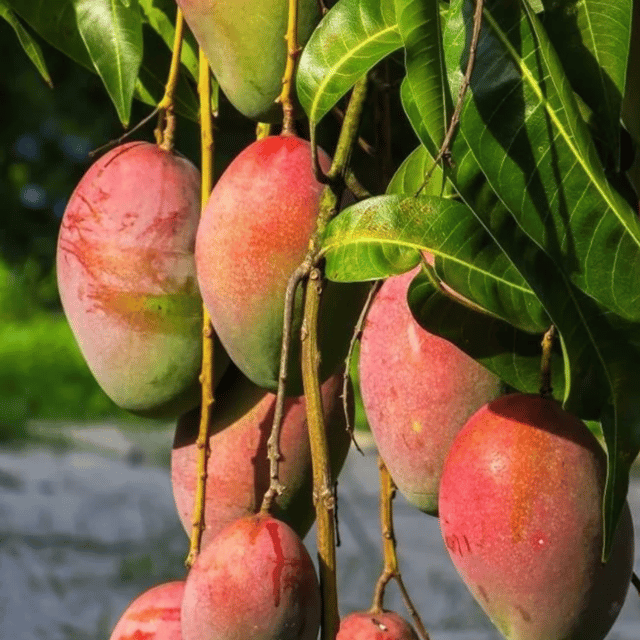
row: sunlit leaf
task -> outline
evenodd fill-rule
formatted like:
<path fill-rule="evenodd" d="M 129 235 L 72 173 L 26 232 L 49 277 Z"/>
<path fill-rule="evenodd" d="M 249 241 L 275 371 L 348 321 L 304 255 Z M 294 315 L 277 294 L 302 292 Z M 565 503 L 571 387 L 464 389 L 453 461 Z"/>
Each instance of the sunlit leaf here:
<path fill-rule="evenodd" d="M 415 266 L 419 260 L 419 252 L 428 252 L 456 263 L 460 267 L 456 276 L 474 280 L 472 300 L 485 309 L 526 331 L 534 333 L 546 330 L 550 322 L 532 291 L 467 206 L 454 200 L 430 196 L 410 197 L 388 195 L 367 199 L 347 208 L 331 221 L 326 230 L 322 245 L 326 258 L 326 274 L 329 279 L 340 281 L 365 281 L 405 272 Z"/>
<path fill-rule="evenodd" d="M 143 53 L 142 18 L 137 0 L 132 0 L 128 8 L 116 0 L 72 0 L 76 13 L 78 29 L 94 66 L 115 106 L 119 117 L 124 125 L 128 125 L 133 97 Z"/>
<path fill-rule="evenodd" d="M 301 56 L 297 73 L 296 84 L 299 100 L 309 119 L 313 128 L 347 91 L 379 61 L 403 45 L 395 18 L 394 0 L 339 0 L 324 17 L 308 41 Z"/>
<path fill-rule="evenodd" d="M 0 0 L 0 17 L 4 18 L 14 30 L 23 49 L 42 77 L 49 86 L 53 86 L 41 48 L 21 23 L 12 10 L 6 0 Z"/>
<path fill-rule="evenodd" d="M 617 0 L 604 5 L 602 0 L 572 0 L 561 2 L 554 0 L 543 0 L 545 10 L 541 18 L 549 36 L 559 56 L 572 87 L 594 112 L 594 119 L 600 131 L 599 141 L 608 147 L 610 155 L 610 163 L 617 163 L 620 143 L 619 122 L 622 98 L 624 90 L 630 39 L 631 17 L 633 0 Z"/>

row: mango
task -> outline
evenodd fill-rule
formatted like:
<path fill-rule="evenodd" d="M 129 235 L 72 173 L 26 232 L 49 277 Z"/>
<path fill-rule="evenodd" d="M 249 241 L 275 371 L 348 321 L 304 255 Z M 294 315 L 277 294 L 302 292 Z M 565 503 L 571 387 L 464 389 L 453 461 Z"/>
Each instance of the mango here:
<path fill-rule="evenodd" d="M 288 525 L 268 515 L 255 515 L 236 520 L 218 534 L 200 553 L 187 576 L 181 613 L 183 640 L 315 640 L 319 629 L 321 606 L 319 584 L 312 561 L 301 540 Z"/>
<path fill-rule="evenodd" d="M 270 480 L 269 462 L 267 458 L 267 441 L 270 435 L 275 407 L 275 395 L 260 389 L 240 374 L 229 383 L 231 370 L 218 389 L 210 423 L 209 456 L 205 494 L 205 527 L 201 543 L 206 546 L 217 533 L 235 519 L 254 514 L 259 510 Z M 304 538 L 316 517 L 312 499 L 312 470 L 305 401 L 303 397 L 286 398 L 280 441 L 281 459 L 279 473 L 285 491 L 274 501 L 272 512 Z M 184 415 L 178 422 L 171 459 L 172 487 L 178 513 L 186 532 L 190 535 L 197 474 L 197 450 L 196 441 L 199 424 L 199 408 Z M 322 385 L 322 396 L 333 477 L 337 478 L 348 452 L 350 441 L 346 428 L 341 398 L 342 376 L 335 375 Z"/>
<path fill-rule="evenodd" d="M 146 142 L 131 142 L 115 148 L 103 156 L 89 168 L 70 197 L 62 219 L 57 248 L 57 278 L 63 309 L 90 370 L 107 395 L 122 408 L 149 417 L 176 417 L 197 404 L 200 396 L 198 377 L 201 361 L 202 303 L 195 274 L 194 244 L 200 209 L 200 178 L 198 170 L 187 159 Z M 226 365 L 225 357 L 218 347 L 216 370 L 219 378 Z"/>
<path fill-rule="evenodd" d="M 410 624 L 396 612 L 384 610 L 377 613 L 369 611 L 354 612 L 341 619 L 336 640 L 418 640 L 418 636 Z"/>
<path fill-rule="evenodd" d="M 485 405 L 473 415 L 455 439 L 444 465 L 439 498 L 441 532 L 451 558 L 468 588 L 502 634 L 509 640 L 601 640 L 608 633 L 623 604 L 632 573 L 633 553 L 633 525 L 626 503 L 614 537 L 611 556 L 606 564 L 601 563 L 602 539 L 602 501 L 606 470 L 605 452 L 583 422 L 562 409 L 555 400 L 520 393 L 507 395 Z"/>
<path fill-rule="evenodd" d="M 502 387 L 499 379 L 451 343 L 423 329 L 413 318 L 407 302 L 408 288 L 417 270 L 388 278 L 377 293 L 367 316 L 362 336 L 359 367 L 361 392 L 366 416 L 379 451 L 396 485 L 409 502 L 426 513 L 437 515 L 439 482 L 445 457 L 455 436 L 472 414 L 485 403 L 499 395 Z"/>
<path fill-rule="evenodd" d="M 294 136 L 272 136 L 252 143 L 233 160 L 215 186 L 204 210 L 197 233 L 195 254 L 199 286 L 215 330 L 230 358 L 247 377 L 260 387 L 273 391 L 277 390 L 282 336 L 284 297 L 289 277 L 305 257 L 316 222 L 323 185 L 313 175 L 309 142 Z M 319 347 L 321 355 L 320 379 L 326 380 L 344 360 L 351 335 L 363 302 L 365 290 L 361 285 L 329 283 L 324 288 L 319 318 Z M 300 362 L 300 331 L 302 316 L 302 292 L 299 287 L 295 313 L 288 370 L 287 394 L 295 396 L 302 394 Z M 327 171 L 330 161 L 326 154 L 320 150 L 320 164 Z"/>
<path fill-rule="evenodd" d="M 210 66 L 223 92 L 235 108 L 246 117 L 265 122 L 274 122 L 282 118 L 282 108 L 274 102 L 281 92 L 287 53 L 286 35 L 288 16 L 288 2 L 284 0 L 235 0 L 231 2 L 222 2 L 214 0 L 177 0 L 187 23 L 208 58 Z M 319 3 L 315 0 L 298 0 L 298 46 L 303 47 L 320 19 Z"/>
<path fill-rule="evenodd" d="M 137 597 L 127 608 L 119 620 L 110 636 L 110 640 L 182 640 L 180 614 L 185 583 L 184 581 L 174 581 L 154 586 Z"/>

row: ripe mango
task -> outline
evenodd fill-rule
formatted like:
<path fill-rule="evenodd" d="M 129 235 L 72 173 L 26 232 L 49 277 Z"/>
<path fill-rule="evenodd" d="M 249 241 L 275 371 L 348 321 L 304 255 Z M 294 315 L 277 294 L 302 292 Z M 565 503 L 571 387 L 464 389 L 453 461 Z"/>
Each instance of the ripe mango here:
<path fill-rule="evenodd" d="M 256 120 L 274 122 L 281 118 L 282 108 L 274 102 L 281 91 L 287 53 L 286 35 L 288 16 L 288 3 L 284 0 L 235 0 L 231 2 L 222 2 L 214 0 L 177 0 L 187 23 L 208 58 L 210 66 L 222 90 L 233 105 L 245 116 Z M 303 47 L 321 17 L 317 0 L 298 0 L 298 46 Z"/>
<path fill-rule="evenodd" d="M 509 394 L 489 403 L 476 412 L 456 437 L 443 468 L 439 501 L 442 536 L 455 566 L 469 589 L 502 634 L 510 640 L 601 640 L 607 634 L 623 604 L 631 577 L 633 558 L 633 528 L 629 510 L 626 504 L 614 537 L 611 556 L 606 564 L 601 564 L 602 536 L 602 501 L 606 469 L 605 452 L 583 422 L 563 410 L 556 401 L 535 395 Z"/>
<path fill-rule="evenodd" d="M 180 614 L 185 582 L 180 580 L 156 585 L 140 595 L 132 601 L 120 618 L 111 635 L 109 640 L 182 640 Z"/>
<path fill-rule="evenodd" d="M 398 614 L 392 611 L 384 610 L 376 613 L 369 611 L 354 612 L 341 619 L 339 629 L 335 640 L 418 640 L 418 636 L 410 624 Z"/>
<path fill-rule="evenodd" d="M 194 244 L 200 209 L 200 178 L 198 170 L 187 159 L 146 142 L 131 142 L 115 148 L 103 156 L 88 169 L 71 196 L 62 219 L 57 248 L 57 274 L 59 291 L 64 311 L 89 368 L 104 391 L 120 407 L 142 415 L 154 417 L 176 417 L 197 404 L 200 396 L 198 378 L 201 361 L 202 303 L 195 274 Z M 226 365 L 223 354 L 219 350 L 216 369 L 219 377 Z"/>
<path fill-rule="evenodd" d="M 251 144 L 236 157 L 219 179 L 205 207 L 197 233 L 195 254 L 199 286 L 216 332 L 230 358 L 247 377 L 260 387 L 273 391 L 277 390 L 282 336 L 284 297 L 290 275 L 300 264 L 308 251 L 310 238 L 316 227 L 320 197 L 324 186 L 315 179 L 312 170 L 310 144 L 297 136 L 270 136 Z M 320 379 L 326 380 L 344 360 L 351 335 L 362 305 L 365 291 L 362 286 L 327 282 L 324 289 L 319 317 L 319 347 L 321 355 Z M 300 329 L 302 317 L 302 292 L 299 287 L 295 312 L 288 371 L 287 393 L 294 396 L 302 394 L 300 363 Z M 326 171 L 330 162 L 326 154 L 320 151 L 320 163 Z"/>
<path fill-rule="evenodd" d="M 181 615 L 183 640 L 315 640 L 319 629 L 321 608 L 319 584 L 312 561 L 301 540 L 288 525 L 270 516 L 260 514 L 236 520 L 224 529 L 200 552 L 186 579 Z"/>
<path fill-rule="evenodd" d="M 259 510 L 270 480 L 270 470 L 267 455 L 267 441 L 270 435 L 275 407 L 275 396 L 257 387 L 240 374 L 229 384 L 231 370 L 218 389 L 210 423 L 209 457 L 205 495 L 205 527 L 201 544 L 206 545 L 223 528 L 237 518 L 254 514 Z M 272 513 L 293 528 L 300 537 L 304 537 L 316 518 L 312 498 L 312 470 L 305 401 L 303 397 L 286 398 L 280 441 L 280 479 L 285 488 L 273 503 Z M 199 425 L 199 408 L 183 416 L 178 422 L 172 454 L 172 486 L 179 517 L 186 531 L 190 534 L 197 475 L 197 447 L 195 443 Z M 321 390 L 333 477 L 337 478 L 348 452 L 350 441 L 346 428 L 341 398 L 342 377 L 336 374 L 324 383 Z"/>
<path fill-rule="evenodd" d="M 410 503 L 427 513 L 437 515 L 439 482 L 445 457 L 455 436 L 470 416 L 485 403 L 500 394 L 502 386 L 499 379 L 451 343 L 423 329 L 413 318 L 407 302 L 408 288 L 417 270 L 388 278 L 378 292 L 369 310 L 362 335 L 359 366 L 361 391 L 365 412 L 379 451 L 396 485 Z"/>

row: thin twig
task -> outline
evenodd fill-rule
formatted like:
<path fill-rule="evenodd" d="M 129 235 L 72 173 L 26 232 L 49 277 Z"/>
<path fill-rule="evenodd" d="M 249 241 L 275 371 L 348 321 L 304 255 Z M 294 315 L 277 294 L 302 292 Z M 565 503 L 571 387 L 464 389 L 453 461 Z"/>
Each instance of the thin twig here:
<path fill-rule="evenodd" d="M 539 393 L 543 397 L 548 397 L 552 395 L 552 387 L 551 376 L 552 378 L 551 363 L 552 353 L 556 331 L 555 325 L 551 325 L 544 335 L 541 343 L 542 347 L 541 368 L 541 381 Z"/>
<path fill-rule="evenodd" d="M 462 84 L 459 90 L 457 101 L 445 137 L 438 153 L 435 158 L 432 166 L 427 173 L 423 182 L 416 195 L 418 195 L 425 187 L 439 163 L 444 157 L 450 164 L 450 146 L 460 119 L 466 93 L 470 84 L 475 62 L 484 6 L 484 0 L 476 0 L 476 5 L 473 20 L 473 29 L 467 65 Z"/>
<path fill-rule="evenodd" d="M 350 373 L 351 362 L 355 345 L 361 338 L 365 321 L 372 302 L 382 283 L 382 280 L 376 280 L 371 286 L 355 327 L 351 338 L 347 355 L 345 359 L 345 368 L 343 374 L 343 386 L 342 393 L 343 407 L 346 423 L 346 428 L 356 449 L 364 456 L 364 453 L 356 441 L 354 433 L 354 427 L 351 423 L 349 415 L 348 402 L 348 385 L 350 377 Z"/>
<path fill-rule="evenodd" d="M 631 582 L 634 587 L 635 587 L 638 594 L 640 597 L 640 579 L 637 574 L 633 571 L 631 578 Z"/>
<path fill-rule="evenodd" d="M 403 600 L 411 616 L 415 626 L 422 640 L 430 640 L 429 635 L 406 589 L 399 569 L 397 556 L 395 535 L 393 523 L 393 507 L 392 503 L 395 496 L 396 488 L 382 458 L 378 456 L 378 461 L 380 480 L 380 519 L 383 548 L 384 568 L 377 582 L 370 613 L 375 614 L 381 613 L 383 609 L 385 588 L 391 579 L 395 579 L 400 589 Z"/>
<path fill-rule="evenodd" d="M 209 426 L 212 407 L 214 403 L 213 386 L 214 364 L 214 340 L 213 329 L 208 311 L 203 304 L 202 363 L 200 378 L 202 394 L 199 430 L 197 440 L 198 469 L 193 511 L 189 553 L 185 562 L 187 568 L 192 566 L 200 550 L 202 534 L 205 527 L 204 519 L 205 513 L 205 491 L 206 485 L 209 437 Z M 198 91 L 200 99 L 201 153 L 201 205 L 203 210 L 211 192 L 213 181 L 214 149 L 213 124 L 211 114 L 211 78 L 208 61 L 201 48 L 199 58 L 199 76 Z"/>
<path fill-rule="evenodd" d="M 298 268 L 291 275 L 287 285 L 284 302 L 283 321 L 283 333 L 279 369 L 278 386 L 276 396 L 274 415 L 271 432 L 267 444 L 267 454 L 270 464 L 270 485 L 264 495 L 261 509 L 262 513 L 269 513 L 274 499 L 281 494 L 284 488 L 279 479 L 279 462 L 281 458 L 279 443 L 283 417 L 288 365 L 296 292 L 300 283 L 309 273 L 312 267 L 312 261 L 308 256 Z"/>
<path fill-rule="evenodd" d="M 103 145 L 89 152 L 88 155 L 91 158 L 103 151 L 109 149 L 122 143 L 135 132 L 149 122 L 158 112 L 159 108 L 156 106 L 151 113 L 141 120 L 141 121 L 118 138 L 110 141 Z"/>

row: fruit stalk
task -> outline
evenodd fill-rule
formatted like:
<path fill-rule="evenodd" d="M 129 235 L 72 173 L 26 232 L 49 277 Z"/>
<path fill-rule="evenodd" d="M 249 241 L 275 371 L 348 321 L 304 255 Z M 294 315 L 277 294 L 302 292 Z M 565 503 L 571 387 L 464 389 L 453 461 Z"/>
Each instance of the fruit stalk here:
<path fill-rule="evenodd" d="M 317 344 L 317 334 L 318 314 L 322 285 L 322 274 L 318 268 L 312 268 L 306 285 L 304 315 L 301 332 L 302 348 L 302 377 L 307 409 L 307 418 L 312 457 L 313 481 L 313 496 L 317 522 L 319 572 L 322 597 L 322 623 L 321 640 L 334 640 L 339 626 L 336 573 L 335 532 L 335 496 L 330 467 L 318 373 L 319 355 Z"/>
<path fill-rule="evenodd" d="M 429 640 L 429 635 L 407 591 L 399 569 L 396 547 L 396 542 L 393 521 L 393 507 L 392 503 L 396 492 L 396 487 L 382 458 L 379 455 L 378 460 L 380 483 L 380 519 L 383 548 L 384 567 L 376 585 L 372 605 L 369 611 L 373 614 L 379 614 L 383 612 L 384 595 L 386 587 L 391 579 L 395 579 L 401 592 L 402 598 L 420 636 L 424 640 Z"/>
<path fill-rule="evenodd" d="M 181 55 L 183 34 L 184 20 L 182 11 L 178 8 L 176 13 L 175 32 L 169 74 L 163 97 L 159 103 L 157 109 L 159 114 L 157 127 L 154 132 L 157 144 L 164 150 L 171 151 L 173 147 L 173 140 L 175 128 L 174 99 L 175 90 L 177 85 Z"/>
<path fill-rule="evenodd" d="M 291 95 L 297 58 L 300 52 L 298 44 L 297 26 L 298 20 L 298 0 L 289 0 L 287 32 L 285 36 L 287 43 L 287 57 L 285 70 L 282 82 L 282 90 L 276 101 L 281 103 L 283 110 L 283 121 L 282 134 L 293 134 L 295 129 L 294 124 L 294 107 Z"/>
<path fill-rule="evenodd" d="M 202 395 L 200 421 L 197 443 L 198 457 L 197 468 L 198 480 L 195 493 L 190 548 L 185 564 L 190 568 L 199 552 L 204 524 L 205 493 L 208 452 L 208 433 L 211 411 L 214 401 L 213 391 L 214 349 L 213 330 L 209 313 L 203 304 L 203 324 L 202 367 L 200 377 Z M 214 146 L 213 127 L 211 112 L 211 76 L 207 59 L 202 49 L 199 51 L 199 76 L 198 91 L 200 99 L 201 157 L 201 202 L 203 209 L 212 191 Z"/>

